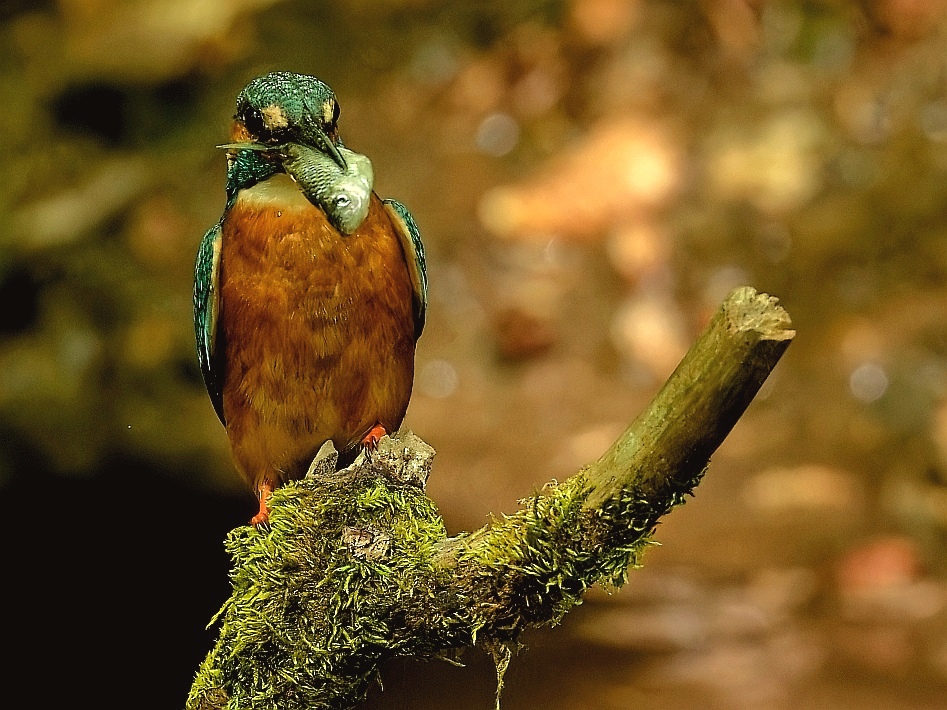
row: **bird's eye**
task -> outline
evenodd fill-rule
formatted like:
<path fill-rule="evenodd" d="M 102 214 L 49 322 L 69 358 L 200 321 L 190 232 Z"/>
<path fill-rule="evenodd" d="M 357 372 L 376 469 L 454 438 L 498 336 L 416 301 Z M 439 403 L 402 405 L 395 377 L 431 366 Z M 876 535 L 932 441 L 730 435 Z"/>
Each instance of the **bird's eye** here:
<path fill-rule="evenodd" d="M 257 137 L 261 136 L 265 128 L 262 113 L 256 108 L 251 106 L 244 111 L 242 119 L 244 124 L 251 135 Z"/>
<path fill-rule="evenodd" d="M 338 121 L 340 114 L 340 110 L 341 112 L 340 106 L 338 102 L 334 102 L 332 122 L 334 124 Z"/>

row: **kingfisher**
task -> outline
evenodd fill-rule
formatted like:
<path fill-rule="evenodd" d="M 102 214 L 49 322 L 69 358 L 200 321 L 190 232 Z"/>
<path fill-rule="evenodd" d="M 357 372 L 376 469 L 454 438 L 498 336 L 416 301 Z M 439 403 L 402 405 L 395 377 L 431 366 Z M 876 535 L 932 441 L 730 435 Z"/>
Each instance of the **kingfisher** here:
<path fill-rule="evenodd" d="M 276 486 L 303 477 L 320 446 L 331 440 L 345 463 L 364 450 L 373 451 L 381 437 L 400 428 L 412 391 L 416 342 L 424 327 L 428 286 L 424 250 L 416 223 L 401 202 L 379 198 L 373 189 L 374 175 L 370 159 L 345 147 L 338 132 L 340 106 L 332 89 L 316 77 L 287 72 L 274 72 L 255 78 L 238 94 L 229 142 L 219 146 L 227 151 L 226 205 L 221 220 L 202 237 L 195 266 L 194 317 L 199 365 L 208 394 L 227 434 L 236 468 L 258 498 L 259 509 L 250 522 L 265 527 L 269 514 L 268 500 Z"/>

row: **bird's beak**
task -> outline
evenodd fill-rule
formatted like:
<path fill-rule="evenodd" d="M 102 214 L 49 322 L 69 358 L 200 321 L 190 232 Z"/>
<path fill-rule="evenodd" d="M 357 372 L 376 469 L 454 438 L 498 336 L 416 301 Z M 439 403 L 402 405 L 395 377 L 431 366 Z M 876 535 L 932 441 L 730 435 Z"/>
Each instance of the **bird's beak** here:
<path fill-rule="evenodd" d="M 341 168 L 343 172 L 347 169 L 347 163 L 338 148 L 332 141 L 318 123 L 308 116 L 303 126 L 304 138 L 309 145 L 321 151 L 331 157 L 336 164 Z"/>
<path fill-rule="evenodd" d="M 260 143 L 250 142 L 236 142 L 234 143 L 230 143 L 217 145 L 216 148 L 230 151 L 241 150 L 248 150 L 260 152 L 264 152 L 270 150 L 270 148 Z"/>
<path fill-rule="evenodd" d="M 304 133 L 303 137 L 306 144 L 328 155 L 341 168 L 343 172 L 347 170 L 347 163 L 338 148 L 316 121 L 309 119 L 304 125 Z M 217 145 L 216 148 L 230 151 L 245 150 L 267 153 L 279 154 L 281 146 L 269 146 L 256 142 L 234 142 Z"/>

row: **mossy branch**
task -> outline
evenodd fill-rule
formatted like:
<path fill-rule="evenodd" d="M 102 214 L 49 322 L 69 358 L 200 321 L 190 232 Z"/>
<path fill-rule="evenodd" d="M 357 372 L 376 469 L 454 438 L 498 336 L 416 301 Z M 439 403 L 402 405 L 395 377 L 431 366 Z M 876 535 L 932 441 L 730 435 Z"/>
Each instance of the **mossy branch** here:
<path fill-rule="evenodd" d="M 199 671 L 188 700 L 188 710 L 236 709 L 354 708 L 383 660 L 395 655 L 447 658 L 458 649 L 478 645 L 492 652 L 500 670 L 509 662 L 509 647 L 526 627 L 557 623 L 593 583 L 620 586 L 646 546 L 658 520 L 697 486 L 709 459 L 747 407 L 793 337 L 788 316 L 773 298 L 743 287 L 731 294 L 656 398 L 603 457 L 561 484 L 551 483 L 510 516 L 499 518 L 478 531 L 449 539 L 434 504 L 423 493 L 434 451 L 410 433 L 383 440 L 377 453 L 337 473 L 335 450 L 324 446 L 306 479 L 282 487 L 272 498 L 271 531 L 241 528 L 231 533 L 226 544 L 234 559 L 233 594 L 218 615 L 221 622 L 220 638 Z"/>

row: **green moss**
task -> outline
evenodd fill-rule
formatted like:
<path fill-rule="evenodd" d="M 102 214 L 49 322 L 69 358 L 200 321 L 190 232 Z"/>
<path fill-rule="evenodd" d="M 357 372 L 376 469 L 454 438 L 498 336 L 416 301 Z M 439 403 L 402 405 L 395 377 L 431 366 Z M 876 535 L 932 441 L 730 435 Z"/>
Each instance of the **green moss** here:
<path fill-rule="evenodd" d="M 244 527 L 230 533 L 226 545 L 235 563 L 231 574 L 234 593 L 218 614 L 221 625 L 218 642 L 201 667 L 188 700 L 188 710 L 275 710 L 351 708 L 363 697 L 381 662 L 397 654 L 440 659 L 457 649 L 479 645 L 493 655 L 498 671 L 498 700 L 503 677 L 519 635 L 528 626 L 557 624 L 595 582 L 618 587 L 625 582 L 628 568 L 638 566 L 658 518 L 682 499 L 701 476 L 648 496 L 631 484 L 596 509 L 586 504 L 591 490 L 585 470 L 561 484 L 552 483 L 523 503 L 520 512 L 496 519 L 480 531 L 449 540 L 437 509 L 422 491 L 430 456 L 418 476 L 416 449 L 387 441 L 384 457 L 336 473 L 332 466 L 279 489 L 271 499 L 270 531 Z"/>
<path fill-rule="evenodd" d="M 644 550 L 654 544 L 651 535 L 659 517 L 684 500 L 684 496 L 699 482 L 702 473 L 676 489 L 646 496 L 633 484 L 621 489 L 620 494 L 595 510 L 586 505 L 590 490 L 584 470 L 561 484 L 550 483 L 536 496 L 521 502 L 522 508 L 516 513 L 496 520 L 485 530 L 470 535 L 470 544 L 461 549 L 460 560 L 493 572 L 489 577 L 505 581 L 498 591 L 501 605 L 508 610 L 506 637 L 513 640 L 524 627 L 531 625 L 556 625 L 573 606 L 580 604 L 585 591 L 597 583 L 615 589 L 626 583 L 628 570 L 639 567 Z"/>
<path fill-rule="evenodd" d="M 311 477 L 282 487 L 272 497 L 271 531 L 263 532 L 247 526 L 231 532 L 226 545 L 235 562 L 232 574 L 233 594 L 218 615 L 221 625 L 219 641 L 200 669 L 188 701 L 188 708 L 346 708 L 365 693 L 380 661 L 403 650 L 420 655 L 440 649 L 425 649 L 404 625 L 404 610 L 433 593 L 435 568 L 430 559 L 436 543 L 447 535 L 435 506 L 416 485 L 396 483 L 363 471 Z"/>

